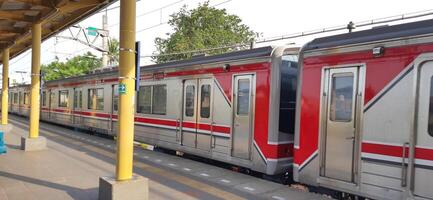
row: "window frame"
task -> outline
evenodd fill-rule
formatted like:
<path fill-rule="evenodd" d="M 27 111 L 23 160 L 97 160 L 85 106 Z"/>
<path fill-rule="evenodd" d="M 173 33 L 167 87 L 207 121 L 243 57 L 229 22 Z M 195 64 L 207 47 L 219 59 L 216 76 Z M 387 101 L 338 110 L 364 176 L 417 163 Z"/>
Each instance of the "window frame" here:
<path fill-rule="evenodd" d="M 104 109 L 104 88 L 89 88 L 87 91 L 88 96 L 87 101 L 88 99 L 87 104 L 88 106 L 86 107 L 90 110 L 94 110 L 103 111 Z M 93 106 L 93 102 L 94 101 L 90 101 L 92 97 L 90 97 L 94 95 L 96 95 L 96 106 L 94 109 Z M 100 98 L 98 98 L 98 91 L 102 91 L 102 97 Z M 97 106 L 101 104 L 98 103 L 98 99 L 102 99 L 102 106 L 102 107 Z M 91 92 L 89 91 L 93 91 L 92 94 L 91 96 L 90 94 Z M 91 102 L 92 102 L 92 104 L 90 103 Z"/>
<path fill-rule="evenodd" d="M 330 82 L 331 82 L 329 105 L 330 106 L 329 111 L 330 112 L 329 117 L 328 117 L 330 121 L 335 122 L 343 122 L 345 123 L 352 122 L 354 117 L 354 112 L 353 108 L 355 101 L 354 103 L 354 98 L 357 98 L 354 96 L 355 84 L 354 85 L 355 74 L 352 72 L 346 72 L 342 73 L 338 73 L 332 74 Z M 335 97 L 332 93 L 337 90 L 334 80 L 336 80 L 336 78 L 351 78 L 352 82 L 351 88 L 350 111 L 350 115 L 348 119 L 341 119 L 337 118 L 337 104 L 333 106 L 333 101 L 335 98 L 335 100 L 336 104 L 337 102 L 338 100 L 336 94 Z M 331 111 L 332 108 L 334 108 L 335 115 L 333 118 Z"/>
<path fill-rule="evenodd" d="M 137 102 L 136 113 L 138 114 L 142 114 L 161 115 L 167 115 L 167 97 L 168 95 L 167 84 L 155 84 L 153 85 L 141 85 L 139 88 L 137 98 Z M 155 87 L 162 87 L 166 90 L 165 91 L 164 112 L 158 113 L 155 112 Z M 150 90 L 149 97 L 144 96 L 143 99 L 141 100 L 146 100 L 148 97 L 150 101 L 150 110 L 145 112 L 140 109 L 139 109 L 141 105 L 140 96 L 142 94 L 141 89 L 144 88 L 149 88 Z"/>
<path fill-rule="evenodd" d="M 190 117 L 194 118 L 196 114 L 196 109 L 195 111 L 196 103 L 196 85 L 186 85 L 185 90 L 185 101 L 183 106 L 185 107 L 184 110 L 184 114 L 186 117 Z M 188 91 L 187 93 L 188 87 L 191 87 L 192 89 L 192 115 L 189 115 L 188 109 L 191 108 L 186 106 L 187 102 L 187 97 Z"/>
<path fill-rule="evenodd" d="M 68 108 L 69 106 L 69 90 L 59 90 L 58 93 L 58 107 L 64 108 Z M 62 101 L 62 97 L 64 97 L 65 94 L 66 96 L 66 98 L 63 98 L 63 100 L 65 100 L 65 102 Z"/>
<path fill-rule="evenodd" d="M 200 118 L 205 119 L 210 119 L 211 115 L 212 99 L 212 85 L 208 83 L 204 84 L 201 84 L 200 87 Z M 203 103 L 204 97 L 209 99 L 208 106 L 207 108 L 203 107 Z M 204 86 L 207 86 L 208 88 L 208 96 L 204 96 L 205 93 L 203 91 Z M 207 110 L 207 115 L 204 116 L 203 114 L 203 110 Z"/>

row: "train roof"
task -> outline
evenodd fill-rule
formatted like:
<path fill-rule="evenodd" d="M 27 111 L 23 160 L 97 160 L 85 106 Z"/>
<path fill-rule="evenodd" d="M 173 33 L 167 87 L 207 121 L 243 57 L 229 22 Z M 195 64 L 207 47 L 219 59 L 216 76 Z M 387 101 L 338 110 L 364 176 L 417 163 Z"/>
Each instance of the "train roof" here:
<path fill-rule="evenodd" d="M 202 65 L 203 64 L 223 62 L 235 60 L 240 60 L 252 58 L 266 57 L 271 55 L 274 48 L 270 46 L 265 46 L 267 47 L 262 47 L 253 49 L 238 51 L 222 54 L 210 56 L 206 56 L 194 57 L 190 59 L 170 62 L 165 63 L 161 64 L 156 64 L 143 67 L 146 69 L 155 70 L 169 68 L 180 68 L 188 66 Z"/>
<path fill-rule="evenodd" d="M 242 60 L 254 58 L 258 58 L 271 57 L 274 47 L 270 46 L 265 46 L 267 47 L 263 47 L 245 50 L 238 51 L 216 55 L 208 56 L 204 56 L 194 57 L 190 59 L 177 61 L 168 62 L 166 63 L 149 65 L 145 66 L 141 66 L 141 71 L 145 71 L 160 70 L 172 68 L 181 68 L 190 66 L 194 66 L 212 63 L 217 63 L 233 61 L 238 60 Z M 85 75 L 77 76 L 55 80 L 47 81 L 47 83 L 51 82 L 55 82 L 72 80 L 79 79 L 84 77 L 105 75 L 114 73 L 118 71 L 118 67 L 112 67 L 114 68 L 97 70 L 91 73 Z"/>
<path fill-rule="evenodd" d="M 429 19 L 431 20 L 426 20 L 415 22 L 396 25 L 379 27 L 366 30 L 349 33 L 342 34 L 326 37 L 319 38 L 315 39 L 309 43 L 304 47 L 304 51 L 321 49 L 362 43 L 366 43 L 375 41 L 386 40 L 397 38 L 414 36 L 418 35 L 431 34 L 433 33 L 433 19 Z"/>

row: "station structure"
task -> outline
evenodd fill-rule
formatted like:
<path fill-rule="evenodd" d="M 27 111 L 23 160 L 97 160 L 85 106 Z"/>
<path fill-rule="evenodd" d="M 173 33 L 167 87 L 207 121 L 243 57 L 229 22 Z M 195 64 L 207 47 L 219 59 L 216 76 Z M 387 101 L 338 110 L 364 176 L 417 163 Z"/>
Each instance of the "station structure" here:
<path fill-rule="evenodd" d="M 21 148 L 25 151 L 41 150 L 45 148 L 46 139 L 39 135 L 39 113 L 41 71 L 41 42 L 72 25 L 99 11 L 115 1 L 112 0 L 0 0 L 0 50 L 2 54 L 1 62 L 3 66 L 2 81 L 2 108 L 1 129 L 7 133 L 11 129 L 8 123 L 8 104 L 9 60 L 30 49 L 32 50 L 31 85 L 30 114 L 28 136 L 21 139 Z M 101 177 L 99 183 L 99 199 L 148 199 L 148 189 L 143 189 L 143 185 L 148 188 L 147 179 L 133 174 L 133 137 L 134 99 L 135 94 L 134 90 L 135 76 L 134 66 L 135 52 L 135 40 L 136 0 L 120 0 L 120 50 L 119 85 L 125 85 L 125 93 L 120 96 L 119 117 L 119 131 L 117 143 L 117 159 L 115 177 Z"/>

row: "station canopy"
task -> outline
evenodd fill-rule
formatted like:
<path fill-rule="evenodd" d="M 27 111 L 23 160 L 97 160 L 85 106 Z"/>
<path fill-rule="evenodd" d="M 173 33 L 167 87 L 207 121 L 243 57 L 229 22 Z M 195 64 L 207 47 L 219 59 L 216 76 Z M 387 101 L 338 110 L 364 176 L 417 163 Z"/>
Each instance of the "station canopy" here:
<path fill-rule="evenodd" d="M 31 30 L 34 23 L 41 23 L 42 29 L 42 40 L 47 39 L 53 35 L 62 31 L 70 26 L 75 24 L 105 7 L 115 0 L 0 0 L 0 54 L 2 53 L 5 48 L 10 48 L 10 58 L 13 58 L 31 48 L 32 40 Z M 3 59 L 1 55 L 0 60 Z"/>

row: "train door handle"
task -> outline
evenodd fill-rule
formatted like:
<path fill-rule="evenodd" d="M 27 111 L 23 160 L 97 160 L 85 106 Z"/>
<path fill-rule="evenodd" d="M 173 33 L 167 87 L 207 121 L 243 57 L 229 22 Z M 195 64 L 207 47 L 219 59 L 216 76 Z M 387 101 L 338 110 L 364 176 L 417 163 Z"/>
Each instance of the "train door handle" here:
<path fill-rule="evenodd" d="M 347 140 L 354 140 L 356 138 L 353 136 L 349 137 L 344 138 Z"/>
<path fill-rule="evenodd" d="M 235 123 L 235 126 L 240 126 L 240 124 L 239 123 Z"/>

